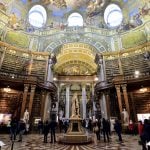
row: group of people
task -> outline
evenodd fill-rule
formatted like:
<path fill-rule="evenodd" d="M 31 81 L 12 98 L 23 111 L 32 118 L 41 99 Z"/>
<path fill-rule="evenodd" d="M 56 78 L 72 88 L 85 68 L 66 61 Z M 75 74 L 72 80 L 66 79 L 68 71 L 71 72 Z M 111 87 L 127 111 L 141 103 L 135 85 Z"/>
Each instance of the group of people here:
<path fill-rule="evenodd" d="M 15 140 L 16 140 L 17 133 L 19 135 L 18 142 L 21 142 L 22 140 L 22 135 L 25 133 L 26 129 L 26 125 L 24 120 L 22 119 L 19 120 L 19 122 L 16 118 L 12 118 L 12 120 L 11 120 L 9 125 L 8 126 L 10 133 L 10 139 L 14 141 Z"/>
<path fill-rule="evenodd" d="M 87 120 L 83 120 L 82 126 L 90 131 L 94 132 L 96 134 L 97 140 L 100 140 L 102 135 L 104 139 L 104 142 L 109 142 L 110 140 L 111 132 L 112 128 L 111 130 L 112 127 L 110 126 L 112 126 L 110 120 L 108 120 L 104 118 L 101 119 L 98 119 L 97 121 L 97 119 L 93 122 L 90 118 L 87 122 Z M 114 129 L 112 130 L 117 131 L 116 132 L 118 136 L 119 141 L 122 142 L 122 138 L 121 134 L 122 130 L 122 126 L 120 121 L 116 119 L 114 125 L 113 123 L 113 127 Z"/>
<path fill-rule="evenodd" d="M 146 143 L 150 142 L 150 119 L 145 119 L 143 124 L 142 121 L 139 121 L 138 126 L 138 131 L 140 138 L 140 143 L 142 144 L 143 150 L 147 150 L 146 145 Z M 150 146 L 149 149 L 148 150 L 150 149 Z"/>
<path fill-rule="evenodd" d="M 57 122 L 55 120 L 51 120 L 50 123 L 47 119 L 44 123 L 41 121 L 39 121 L 38 125 L 38 129 L 40 134 L 43 133 L 44 135 L 44 141 L 42 142 L 47 143 L 48 134 L 50 133 L 51 135 L 51 139 L 50 143 L 56 142 L 56 137 L 55 133 L 57 125 Z"/>
<path fill-rule="evenodd" d="M 97 140 L 100 140 L 101 136 L 101 134 L 103 134 L 104 140 L 105 143 L 107 138 L 107 142 L 111 141 L 110 140 L 110 134 L 111 136 L 110 132 L 111 134 L 110 129 L 110 124 L 109 120 L 107 120 L 103 118 L 102 121 L 100 119 L 95 121 L 93 124 L 93 132 L 96 134 Z"/>

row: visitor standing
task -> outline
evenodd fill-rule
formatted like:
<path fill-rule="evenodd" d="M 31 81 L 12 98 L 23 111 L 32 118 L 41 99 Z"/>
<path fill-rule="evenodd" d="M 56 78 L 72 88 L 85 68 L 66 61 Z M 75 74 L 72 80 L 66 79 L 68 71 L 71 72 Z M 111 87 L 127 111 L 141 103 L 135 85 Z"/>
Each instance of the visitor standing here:
<path fill-rule="evenodd" d="M 16 140 L 16 136 L 17 132 L 18 122 L 16 118 L 13 118 L 11 121 L 10 125 L 11 139 L 12 140 Z"/>
<path fill-rule="evenodd" d="M 103 117 L 102 121 L 102 125 L 103 127 L 102 131 L 103 129 L 104 142 L 106 142 L 106 136 L 107 138 L 108 143 L 109 141 L 109 128 L 110 128 L 108 123 L 107 120 L 106 121 Z"/>
<path fill-rule="evenodd" d="M 97 140 L 100 140 L 100 136 L 99 131 L 98 122 L 97 119 L 93 126 L 93 132 L 96 134 Z"/>
<path fill-rule="evenodd" d="M 50 126 L 51 138 L 51 142 L 50 143 L 56 142 L 56 137 L 55 132 L 57 124 L 55 120 L 53 120 L 50 122 Z"/>
<path fill-rule="evenodd" d="M 26 124 L 25 124 L 24 120 L 21 119 L 18 124 L 18 128 L 19 138 L 18 142 L 22 142 L 22 137 L 25 132 L 26 128 Z"/>
<path fill-rule="evenodd" d="M 139 121 L 138 124 L 138 132 L 139 136 L 141 136 L 143 132 L 143 125 L 142 121 Z"/>
<path fill-rule="evenodd" d="M 122 126 L 120 122 L 118 121 L 120 120 L 115 120 L 114 128 L 118 136 L 120 142 L 122 142 L 122 138 L 121 134 L 122 130 Z"/>
<path fill-rule="evenodd" d="M 43 128 L 44 139 L 44 143 L 47 143 L 47 138 L 49 131 L 49 125 L 48 120 L 44 123 Z"/>

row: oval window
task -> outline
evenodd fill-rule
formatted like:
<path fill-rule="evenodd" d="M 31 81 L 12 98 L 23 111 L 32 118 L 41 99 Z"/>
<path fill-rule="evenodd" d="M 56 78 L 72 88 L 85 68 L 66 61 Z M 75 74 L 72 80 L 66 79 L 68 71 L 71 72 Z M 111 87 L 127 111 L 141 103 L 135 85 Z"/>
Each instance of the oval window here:
<path fill-rule="evenodd" d="M 45 8 L 43 6 L 39 5 L 36 5 L 32 7 L 29 12 L 28 19 L 30 24 L 35 27 L 40 28 L 44 26 L 46 22 L 47 18 L 47 14 Z"/>
<path fill-rule="evenodd" d="M 68 26 L 83 26 L 83 17 L 78 13 L 72 13 L 68 18 Z"/>
<path fill-rule="evenodd" d="M 104 13 L 104 20 L 108 27 L 113 27 L 111 28 L 115 27 L 118 27 L 122 22 L 123 18 L 122 11 L 118 5 L 114 4 L 111 4 L 107 6 Z"/>

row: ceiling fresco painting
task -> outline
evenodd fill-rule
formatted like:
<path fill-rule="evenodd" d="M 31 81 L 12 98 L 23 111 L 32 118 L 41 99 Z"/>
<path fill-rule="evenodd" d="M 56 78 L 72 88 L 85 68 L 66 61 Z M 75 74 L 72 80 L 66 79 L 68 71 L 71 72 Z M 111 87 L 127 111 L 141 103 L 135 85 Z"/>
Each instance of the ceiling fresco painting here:
<path fill-rule="evenodd" d="M 6 6 L 2 3 L 0 1 L 0 10 L 4 10 L 2 11 L 6 12 Z"/>
<path fill-rule="evenodd" d="M 97 67 L 94 61 L 95 55 L 92 50 L 93 47 L 89 46 L 86 45 L 88 44 L 80 43 L 81 44 L 75 43 L 71 43 L 73 44 L 64 44 L 60 49 L 59 54 L 57 54 L 57 63 L 54 67 L 54 69 L 57 74 L 66 75 L 92 75 L 94 74 Z"/>
<path fill-rule="evenodd" d="M 28 32 L 33 32 L 36 30 L 40 29 L 33 26 L 29 21 L 29 10 L 35 5 L 40 5 L 44 7 L 46 11 L 47 15 L 47 19 L 45 25 L 41 28 L 47 29 L 54 28 L 58 28 L 64 30 L 67 26 L 68 28 L 68 18 L 71 13 L 75 13 L 76 12 L 82 15 L 83 19 L 83 26 L 87 26 L 96 27 L 107 29 L 115 29 L 110 26 L 104 21 L 104 13 L 107 7 L 111 4 L 117 4 L 120 8 L 122 12 L 123 18 L 121 24 L 115 27 L 116 30 L 120 31 L 120 32 L 129 30 L 136 27 L 141 25 L 147 20 L 148 20 L 150 13 L 150 1 L 148 0 L 129 0 L 75 0 L 18 0 L 14 1 L 10 0 L 1 0 L 0 6 L 1 10 L 6 11 L 6 7 L 11 7 L 6 12 L 9 17 L 10 22 L 14 19 L 12 17 L 17 18 L 14 20 L 18 20 L 13 24 L 14 23 L 10 23 L 10 26 L 14 29 L 17 30 L 24 30 Z"/>
<path fill-rule="evenodd" d="M 94 16 L 100 13 L 102 13 L 103 10 L 106 5 L 106 4 L 111 1 L 109 0 L 40 0 L 42 1 L 38 0 L 30 0 L 28 1 L 22 0 L 23 3 L 28 3 L 28 2 L 32 3 L 36 3 L 39 2 L 43 5 L 47 7 L 49 9 L 53 11 L 53 15 L 54 13 L 55 15 L 56 17 L 56 13 L 55 13 L 54 12 L 58 11 L 58 16 L 60 16 L 60 13 L 64 15 L 66 13 L 73 10 L 77 10 L 77 9 L 82 12 L 86 12 L 86 15 L 90 17 Z"/>

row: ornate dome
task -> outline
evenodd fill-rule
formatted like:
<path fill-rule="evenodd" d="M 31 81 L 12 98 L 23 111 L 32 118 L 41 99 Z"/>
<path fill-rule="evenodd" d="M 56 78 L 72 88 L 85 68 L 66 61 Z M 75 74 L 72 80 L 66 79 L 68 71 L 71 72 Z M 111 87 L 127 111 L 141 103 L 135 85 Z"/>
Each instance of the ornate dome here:
<path fill-rule="evenodd" d="M 6 11 L 6 7 L 13 5 L 12 9 L 8 10 L 7 9 L 7 14 L 10 15 L 14 15 L 15 19 L 20 21 L 22 28 L 28 31 L 34 30 L 31 27 L 35 27 L 34 23 L 29 20 L 31 20 L 30 16 L 31 16 L 31 8 L 36 5 L 41 5 L 41 12 L 39 8 L 38 10 L 38 14 L 36 10 L 36 15 L 40 15 L 37 17 L 42 19 L 42 15 L 44 18 L 42 22 L 42 25 L 38 25 L 39 28 L 57 27 L 63 27 L 68 26 L 68 18 L 72 13 L 76 12 L 80 14 L 83 18 L 84 26 L 89 26 L 102 28 L 111 29 L 111 25 L 109 25 L 108 19 L 106 22 L 106 18 L 108 18 L 104 14 L 105 10 L 107 10 L 107 16 L 109 14 L 109 21 L 111 18 L 111 22 L 118 22 L 115 19 L 118 17 L 112 17 L 112 14 L 114 14 L 114 16 L 118 16 L 120 18 L 120 22 L 117 24 L 113 26 L 119 30 L 125 31 L 138 26 L 145 22 L 148 18 L 147 16 L 149 13 L 149 6 L 147 5 L 145 0 L 142 1 L 138 0 L 83 0 L 20 0 L 16 0 L 16 2 L 11 4 L 11 0 L 2 0 L 1 2 L 1 6 L 4 11 Z M 116 5 L 121 13 L 121 16 L 116 9 L 112 11 L 108 13 L 112 7 L 107 7 L 111 4 Z M 43 10 L 42 6 L 46 9 L 46 14 L 41 13 Z M 35 18 L 35 22 L 38 22 L 34 11 L 34 15 L 32 12 L 32 14 Z M 44 16 L 46 16 L 47 14 L 47 20 Z"/>

